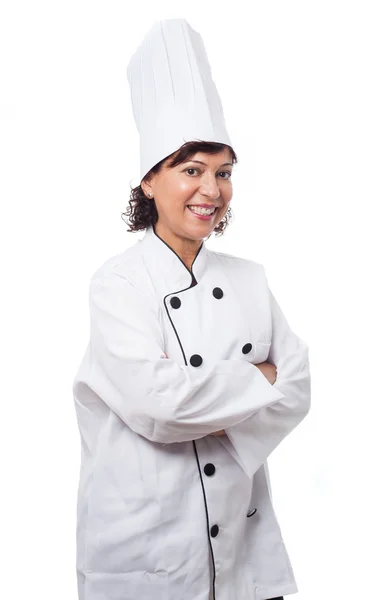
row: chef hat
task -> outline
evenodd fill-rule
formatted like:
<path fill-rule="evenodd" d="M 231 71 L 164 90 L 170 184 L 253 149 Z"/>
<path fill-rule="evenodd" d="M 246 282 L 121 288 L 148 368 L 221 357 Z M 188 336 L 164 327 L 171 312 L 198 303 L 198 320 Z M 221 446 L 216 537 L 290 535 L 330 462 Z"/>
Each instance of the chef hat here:
<path fill-rule="evenodd" d="M 211 75 L 211 71 L 203 41 L 199 33 L 192 29 L 185 19 L 169 19 L 155 22 L 131 58 L 127 68 L 127 74 L 130 87 L 133 112 L 135 121 L 140 137 L 140 180 L 157 163 L 179 149 L 185 142 L 202 140 L 232 145 L 226 129 L 221 101 Z"/>

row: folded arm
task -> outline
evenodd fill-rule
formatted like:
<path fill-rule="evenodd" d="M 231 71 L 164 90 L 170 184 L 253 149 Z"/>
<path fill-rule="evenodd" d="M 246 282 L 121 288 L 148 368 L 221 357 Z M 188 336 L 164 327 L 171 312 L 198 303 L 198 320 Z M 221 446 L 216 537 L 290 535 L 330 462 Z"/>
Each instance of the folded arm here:
<path fill-rule="evenodd" d="M 238 424 L 255 414 L 259 408 L 269 406 L 283 398 L 283 392 L 270 384 L 262 373 L 251 362 L 240 360 L 221 360 L 213 364 L 196 368 L 190 365 L 180 365 L 165 355 L 159 317 L 159 305 L 154 297 L 141 292 L 116 269 L 103 277 L 93 278 L 90 285 L 90 346 L 92 358 L 92 368 L 74 381 L 75 394 L 86 384 L 135 432 L 155 442 L 167 443 L 189 441 Z"/>
<path fill-rule="evenodd" d="M 277 378 L 272 387 L 282 393 L 282 398 L 270 405 L 261 407 L 254 415 L 239 423 L 225 428 L 226 436 L 217 438 L 231 452 L 250 478 L 261 466 L 271 453 L 290 432 L 302 421 L 309 411 L 311 400 L 311 388 L 308 349 L 307 344 L 292 331 L 280 307 L 269 288 L 272 318 L 272 337 L 268 361 L 277 367 Z"/>

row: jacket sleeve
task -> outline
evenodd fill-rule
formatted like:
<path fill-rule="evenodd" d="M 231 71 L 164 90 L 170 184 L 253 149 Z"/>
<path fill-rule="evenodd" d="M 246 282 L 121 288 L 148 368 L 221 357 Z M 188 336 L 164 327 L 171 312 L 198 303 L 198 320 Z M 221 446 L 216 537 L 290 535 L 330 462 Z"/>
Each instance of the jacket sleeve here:
<path fill-rule="evenodd" d="M 268 361 L 277 367 L 277 378 L 272 387 L 282 392 L 283 396 L 276 402 L 260 408 L 257 413 L 238 424 L 225 428 L 226 436 L 217 437 L 231 453 L 250 478 L 257 471 L 272 452 L 289 433 L 302 421 L 309 411 L 311 400 L 311 388 L 308 349 L 307 344 L 292 331 L 282 311 L 268 286 L 272 317 L 272 337 Z"/>
<path fill-rule="evenodd" d="M 237 425 L 251 416 L 261 407 L 267 407 L 285 397 L 283 392 L 271 385 L 259 369 L 249 362 L 241 360 L 224 360 L 197 368 L 190 365 L 181 365 L 165 356 L 159 316 L 159 304 L 153 296 L 141 291 L 119 272 L 115 271 L 101 278 L 92 278 L 90 285 L 90 334 L 91 368 L 84 381 L 75 381 L 74 386 L 87 384 L 122 420 L 132 430 L 152 441 L 164 443 L 181 442 L 200 438 L 218 430 Z"/>

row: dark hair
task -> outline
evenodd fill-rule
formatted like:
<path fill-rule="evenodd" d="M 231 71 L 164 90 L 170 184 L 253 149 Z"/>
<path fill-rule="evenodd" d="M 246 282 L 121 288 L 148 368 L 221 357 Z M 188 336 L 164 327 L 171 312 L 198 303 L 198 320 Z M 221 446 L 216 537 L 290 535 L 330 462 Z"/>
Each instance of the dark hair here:
<path fill-rule="evenodd" d="M 156 224 L 158 220 L 158 214 L 154 198 L 147 198 L 140 185 L 131 189 L 129 203 L 125 212 L 121 214 L 123 219 L 130 228 L 126 231 L 133 232 L 140 231 Z M 225 144 L 213 142 L 200 141 L 188 141 L 176 151 L 159 162 L 144 176 L 142 180 L 146 181 L 154 174 L 158 173 L 164 164 L 173 157 L 167 165 L 166 163 L 167 168 L 172 168 L 188 160 L 198 152 L 213 154 L 219 153 L 226 148 L 230 150 L 233 164 L 237 163 L 237 157 L 231 146 Z M 218 235 L 222 235 L 232 216 L 230 205 L 222 220 L 217 224 L 212 233 Z M 126 221 L 124 217 L 128 217 Z"/>

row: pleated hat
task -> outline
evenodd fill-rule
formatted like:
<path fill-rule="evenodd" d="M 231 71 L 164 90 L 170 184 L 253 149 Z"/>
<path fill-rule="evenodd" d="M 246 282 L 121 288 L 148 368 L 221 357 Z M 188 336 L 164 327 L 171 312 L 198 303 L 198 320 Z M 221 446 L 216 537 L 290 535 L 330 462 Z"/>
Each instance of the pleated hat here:
<path fill-rule="evenodd" d="M 127 68 L 127 75 L 130 87 L 133 115 L 140 138 L 140 181 L 151 168 L 160 161 L 176 151 L 187 141 L 200 141 L 218 142 L 232 146 L 226 127 L 221 100 L 212 77 L 211 70 L 202 38 L 199 33 L 192 28 L 185 19 L 168 19 L 155 22 L 133 54 Z"/>

